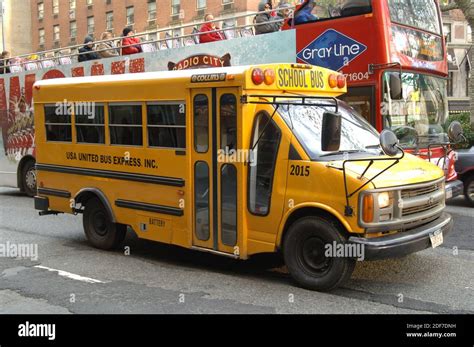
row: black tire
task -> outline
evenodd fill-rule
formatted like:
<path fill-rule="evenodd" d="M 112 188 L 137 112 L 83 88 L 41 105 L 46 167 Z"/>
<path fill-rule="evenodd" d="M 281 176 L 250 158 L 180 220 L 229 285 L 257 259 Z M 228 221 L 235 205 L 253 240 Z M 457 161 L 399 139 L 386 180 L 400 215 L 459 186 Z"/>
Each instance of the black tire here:
<path fill-rule="evenodd" d="M 35 166 L 35 162 L 32 160 L 28 160 L 30 161 L 26 162 L 22 169 L 21 176 L 21 182 L 20 182 L 22 189 L 27 196 L 32 197 L 36 196 L 37 190 L 37 176 Z"/>
<path fill-rule="evenodd" d="M 88 240 L 94 247 L 105 250 L 109 250 L 116 249 L 123 241 L 126 235 L 126 226 L 122 224 L 117 224 L 112 222 L 107 210 L 98 198 L 91 198 L 86 202 L 83 218 L 83 225 L 86 236 Z"/>
<path fill-rule="evenodd" d="M 325 257 L 325 245 L 335 242 L 338 244 L 346 243 L 346 239 L 334 224 L 322 218 L 310 216 L 298 220 L 291 225 L 285 236 L 283 247 L 283 251 L 285 263 L 291 275 L 298 285 L 307 289 L 319 291 L 329 291 L 337 287 L 342 285 L 349 280 L 355 267 L 356 260 L 352 258 L 340 257 Z"/>
<path fill-rule="evenodd" d="M 474 174 L 472 174 L 465 179 L 464 180 L 464 195 L 466 200 L 469 204 L 470 206 L 474 207 Z"/>

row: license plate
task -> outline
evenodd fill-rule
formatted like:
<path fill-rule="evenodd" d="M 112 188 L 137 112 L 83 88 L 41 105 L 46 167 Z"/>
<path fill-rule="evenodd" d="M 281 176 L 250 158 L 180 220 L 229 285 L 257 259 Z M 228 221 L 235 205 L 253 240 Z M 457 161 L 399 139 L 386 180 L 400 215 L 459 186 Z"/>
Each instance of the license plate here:
<path fill-rule="evenodd" d="M 440 230 L 437 231 L 430 235 L 430 237 L 432 248 L 435 248 L 443 244 L 444 240 L 442 231 Z"/>
<path fill-rule="evenodd" d="M 448 188 L 447 190 L 446 188 L 446 199 L 451 199 L 453 195 L 452 189 Z"/>

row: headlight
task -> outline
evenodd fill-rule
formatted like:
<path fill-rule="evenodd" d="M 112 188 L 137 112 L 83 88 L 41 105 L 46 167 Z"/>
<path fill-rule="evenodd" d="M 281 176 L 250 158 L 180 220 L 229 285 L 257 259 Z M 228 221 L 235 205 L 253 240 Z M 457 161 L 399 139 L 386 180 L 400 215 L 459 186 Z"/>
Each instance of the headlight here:
<path fill-rule="evenodd" d="M 386 208 L 390 206 L 390 194 L 387 192 L 383 192 L 385 193 L 379 193 L 378 196 L 378 205 L 380 209 Z"/>

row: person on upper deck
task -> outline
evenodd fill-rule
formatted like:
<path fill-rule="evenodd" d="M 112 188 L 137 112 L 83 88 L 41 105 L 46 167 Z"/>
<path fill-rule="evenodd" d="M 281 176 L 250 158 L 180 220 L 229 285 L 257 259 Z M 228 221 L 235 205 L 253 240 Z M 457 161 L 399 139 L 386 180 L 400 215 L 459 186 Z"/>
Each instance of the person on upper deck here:
<path fill-rule="evenodd" d="M 140 39 L 137 37 L 131 37 L 134 35 L 134 31 L 130 28 L 128 27 L 123 30 L 123 38 L 121 43 L 122 47 L 122 55 L 129 55 L 139 53 L 143 52 L 142 51 L 140 43 Z"/>
<path fill-rule="evenodd" d="M 206 43 L 218 41 L 223 40 L 225 39 L 224 35 L 219 31 L 215 31 L 220 29 L 215 25 L 215 22 L 210 22 L 214 20 L 214 16 L 211 14 L 206 14 L 205 19 L 206 23 L 203 24 L 200 30 L 199 41 L 201 43 Z"/>
<path fill-rule="evenodd" d="M 89 36 L 86 36 L 83 47 L 79 49 L 79 53 L 78 60 L 80 62 L 84 62 L 86 61 L 100 59 L 100 56 L 94 50 L 94 46 L 93 42 L 94 42 L 93 38 Z"/>
<path fill-rule="evenodd" d="M 312 13 L 313 10 L 316 5 L 314 1 L 310 0 L 305 4 L 296 12 L 294 20 L 295 20 L 295 25 L 302 24 L 313 21 L 320 19 L 317 16 Z"/>
<path fill-rule="evenodd" d="M 275 32 L 280 30 L 280 26 L 276 19 L 276 18 L 271 16 L 270 12 L 266 12 L 264 13 L 260 13 L 256 15 L 255 20 L 255 34 L 257 35 Z M 266 1 L 261 1 L 258 6 L 258 12 L 269 11 L 272 9 L 270 4 Z"/>
<path fill-rule="evenodd" d="M 6 74 L 10 73 L 10 66 L 9 68 L 11 54 L 7 51 L 3 51 L 1 54 L 0 59 L 1 59 L 0 64 L 0 74 Z"/>
<path fill-rule="evenodd" d="M 106 41 L 99 44 L 98 45 L 97 49 L 99 54 L 102 58 L 106 58 L 115 57 L 119 55 L 116 45 L 114 44 L 112 34 L 109 32 L 103 32 L 101 36 L 101 41 Z"/>

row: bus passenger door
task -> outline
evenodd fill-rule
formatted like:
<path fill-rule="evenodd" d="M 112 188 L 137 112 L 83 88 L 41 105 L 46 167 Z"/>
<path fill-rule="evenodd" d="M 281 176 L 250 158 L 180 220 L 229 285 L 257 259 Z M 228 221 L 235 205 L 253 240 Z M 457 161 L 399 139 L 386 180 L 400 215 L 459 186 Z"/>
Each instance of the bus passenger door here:
<path fill-rule="evenodd" d="M 241 238 L 237 228 L 242 229 L 237 220 L 242 220 L 239 210 L 238 200 L 242 204 L 238 192 L 241 185 L 240 173 L 243 165 L 234 154 L 239 145 L 238 120 L 241 116 L 241 111 L 239 105 L 237 88 L 214 88 L 210 89 L 194 89 L 191 94 L 192 104 L 192 153 L 193 205 L 193 246 L 223 253 L 238 255 Z"/>

